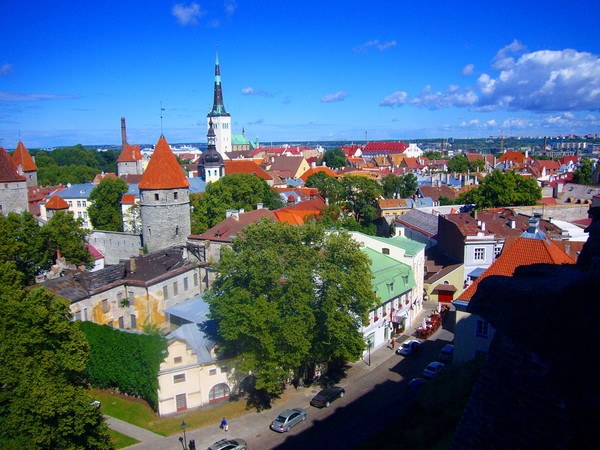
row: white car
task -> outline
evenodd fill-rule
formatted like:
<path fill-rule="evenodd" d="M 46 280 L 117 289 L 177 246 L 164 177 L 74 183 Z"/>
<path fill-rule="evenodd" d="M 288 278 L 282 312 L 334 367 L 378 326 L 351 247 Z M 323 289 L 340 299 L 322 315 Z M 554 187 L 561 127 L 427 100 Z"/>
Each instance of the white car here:
<path fill-rule="evenodd" d="M 436 377 L 438 374 L 446 368 L 446 365 L 442 363 L 435 361 L 436 362 L 432 362 L 424 369 L 423 374 L 424 378 L 428 379 Z"/>
<path fill-rule="evenodd" d="M 405 356 L 412 355 L 418 352 L 422 345 L 421 341 L 414 340 L 410 340 L 402 343 L 400 347 L 396 350 L 396 354 Z"/>

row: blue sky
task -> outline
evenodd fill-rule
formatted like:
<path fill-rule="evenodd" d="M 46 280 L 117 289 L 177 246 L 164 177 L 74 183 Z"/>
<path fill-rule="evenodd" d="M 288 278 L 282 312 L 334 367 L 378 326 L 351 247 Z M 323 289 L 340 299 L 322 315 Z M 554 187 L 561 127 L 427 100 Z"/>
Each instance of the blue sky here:
<path fill-rule="evenodd" d="M 77 144 L 120 144 L 120 117 L 126 117 L 129 143 L 155 143 L 161 133 L 160 106 L 162 101 L 164 134 L 170 143 L 206 141 L 206 115 L 212 103 L 215 51 L 218 45 L 225 106 L 232 116 L 233 132 L 238 134 L 244 126 L 248 138 L 266 143 L 273 141 L 321 140 L 406 140 L 431 137 L 478 137 L 503 134 L 536 135 L 600 133 L 600 43 L 597 20 L 600 15 L 598 0 L 460 1 L 277 1 L 273 0 L 115 1 L 3 0 L 0 4 L 0 146 L 13 150 L 20 137 L 28 148 Z"/>

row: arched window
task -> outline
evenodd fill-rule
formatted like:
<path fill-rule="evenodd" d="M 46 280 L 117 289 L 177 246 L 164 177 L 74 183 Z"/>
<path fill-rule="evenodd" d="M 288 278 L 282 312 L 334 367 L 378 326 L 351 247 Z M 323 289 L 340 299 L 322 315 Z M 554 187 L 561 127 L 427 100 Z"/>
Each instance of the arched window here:
<path fill-rule="evenodd" d="M 229 398 L 230 393 L 230 389 L 228 385 L 224 383 L 221 383 L 216 385 L 210 390 L 209 395 L 209 402 L 214 402 L 224 400 Z"/>

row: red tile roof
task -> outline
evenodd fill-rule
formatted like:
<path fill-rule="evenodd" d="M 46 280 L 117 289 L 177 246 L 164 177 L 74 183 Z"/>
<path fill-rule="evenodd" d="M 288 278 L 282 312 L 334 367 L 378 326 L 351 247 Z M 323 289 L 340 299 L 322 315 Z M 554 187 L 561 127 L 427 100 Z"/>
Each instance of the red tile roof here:
<path fill-rule="evenodd" d="M 408 144 L 401 142 L 370 142 L 365 145 L 363 150 L 363 154 L 366 153 L 402 153 L 408 148 Z"/>
<path fill-rule="evenodd" d="M 546 264 L 573 264 L 576 262 L 565 253 L 551 240 L 535 239 L 520 237 L 515 240 L 509 248 L 505 248 L 498 258 L 492 264 L 479 278 L 461 294 L 458 299 L 464 301 L 468 302 L 476 292 L 478 284 L 485 278 L 492 275 L 512 276 L 518 266 L 537 264 L 541 263 Z"/>
<path fill-rule="evenodd" d="M 238 214 L 238 216 L 231 216 L 223 220 L 223 221 L 199 235 L 191 235 L 189 239 L 210 240 L 225 242 L 230 242 L 248 225 L 258 222 L 263 218 L 270 218 L 275 220 L 275 216 L 274 212 L 267 209 L 258 209 L 256 210 L 250 211 Z"/>
<path fill-rule="evenodd" d="M 139 145 L 131 145 L 126 142 L 117 161 L 120 162 L 135 162 L 141 160 L 142 156 Z"/>
<path fill-rule="evenodd" d="M 447 185 L 433 186 L 424 185 L 419 187 L 420 192 L 422 193 L 423 197 L 431 197 L 435 202 L 439 201 L 439 198 L 443 196 L 453 201 L 457 196 L 457 191 Z"/>
<path fill-rule="evenodd" d="M 45 206 L 48 211 L 48 209 L 55 210 L 64 210 L 69 208 L 68 204 L 61 196 L 57 195 L 53 195 L 47 202 Z"/>
<path fill-rule="evenodd" d="M 243 173 L 256 175 L 264 180 L 268 181 L 274 179 L 268 173 L 252 160 L 241 159 L 243 160 L 228 160 L 224 161 L 226 174 Z"/>
<path fill-rule="evenodd" d="M 0 147 L 0 182 L 13 182 L 26 181 L 25 177 L 19 174 L 18 170 L 10 156 L 3 147 Z"/>
<path fill-rule="evenodd" d="M 311 168 L 305 172 L 300 177 L 301 180 L 305 182 L 312 175 L 319 172 L 323 172 L 327 175 L 332 177 L 336 177 L 338 175 L 333 170 L 328 167 L 322 166 L 316 166 L 318 167 Z"/>
<path fill-rule="evenodd" d="M 148 166 L 145 171 L 139 184 L 139 189 L 172 189 L 189 187 L 190 183 L 172 151 L 165 137 L 161 135 L 156 145 Z"/>
<path fill-rule="evenodd" d="M 90 244 L 86 245 L 86 247 L 89 252 L 93 257 L 96 260 L 103 259 L 104 257 L 95 247 Z"/>
<path fill-rule="evenodd" d="M 26 149 L 23 143 L 20 139 L 15 150 L 12 157 L 14 164 L 22 167 L 23 172 L 37 171 L 37 168 L 32 158 Z"/>
<path fill-rule="evenodd" d="M 98 184 L 104 179 L 117 179 L 117 175 L 114 173 L 100 173 L 102 174 L 97 174 L 94 178 L 92 182 L 92 184 Z"/>
<path fill-rule="evenodd" d="M 136 196 L 133 194 L 125 194 L 122 196 L 121 203 L 123 205 L 131 205 L 135 204 L 135 200 Z"/>
<path fill-rule="evenodd" d="M 498 162 L 502 162 L 509 161 L 515 164 L 520 165 L 524 164 L 530 158 L 526 158 L 524 153 L 517 151 L 507 151 L 503 154 L 502 154 L 498 160 Z"/>

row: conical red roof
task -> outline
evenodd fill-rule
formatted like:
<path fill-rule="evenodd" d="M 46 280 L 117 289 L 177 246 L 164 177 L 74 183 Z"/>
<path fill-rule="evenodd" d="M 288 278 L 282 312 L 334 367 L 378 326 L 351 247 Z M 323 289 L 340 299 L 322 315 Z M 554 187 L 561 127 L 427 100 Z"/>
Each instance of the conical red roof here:
<path fill-rule="evenodd" d="M 11 182 L 26 181 L 25 177 L 19 174 L 18 170 L 10 156 L 3 147 L 0 147 L 0 182 Z"/>
<path fill-rule="evenodd" d="M 53 195 L 48 201 L 45 206 L 48 211 L 48 209 L 57 210 L 61 210 L 68 209 L 69 207 L 68 203 L 61 197 L 58 195 Z"/>
<path fill-rule="evenodd" d="M 12 157 L 13 161 L 16 166 L 21 166 L 23 171 L 26 172 L 37 171 L 37 168 L 32 158 L 26 149 L 22 141 L 19 141 L 15 150 Z"/>
<path fill-rule="evenodd" d="M 138 186 L 141 189 L 171 189 L 188 187 L 190 184 L 182 168 L 178 162 L 169 145 L 164 136 L 162 134 L 156 145 L 152 156 Z"/>
<path fill-rule="evenodd" d="M 131 145 L 127 143 L 123 146 L 122 152 L 121 152 L 117 161 L 120 162 L 135 162 L 141 160 L 142 156 L 139 145 Z"/>

